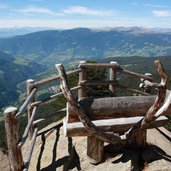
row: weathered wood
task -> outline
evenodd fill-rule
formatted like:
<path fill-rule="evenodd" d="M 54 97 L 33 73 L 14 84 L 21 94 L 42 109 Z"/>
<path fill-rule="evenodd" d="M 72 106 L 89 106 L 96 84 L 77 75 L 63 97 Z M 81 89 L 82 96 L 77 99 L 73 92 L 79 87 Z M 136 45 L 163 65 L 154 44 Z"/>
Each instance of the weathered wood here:
<path fill-rule="evenodd" d="M 109 80 L 115 82 L 116 82 L 116 73 L 115 69 L 111 68 L 109 70 Z M 113 93 L 115 93 L 115 85 L 114 84 L 110 84 L 109 86 L 109 90 Z M 111 61 L 110 64 L 118 64 L 119 65 L 117 62 Z"/>
<path fill-rule="evenodd" d="M 54 94 L 45 99 L 43 99 L 40 101 L 36 101 L 31 104 L 32 108 L 34 106 L 36 106 L 42 105 L 50 101 L 51 100 L 52 100 L 59 97 L 63 96 L 63 92 L 59 92 L 59 93 Z M 78 86 L 71 88 L 71 91 L 73 91 L 81 89 L 81 86 Z"/>
<path fill-rule="evenodd" d="M 46 79 L 44 79 L 40 81 L 35 82 L 31 85 L 34 87 L 38 87 L 52 82 L 56 81 L 60 79 L 60 76 L 56 76 Z M 72 71 L 67 72 L 68 77 L 69 76 L 77 74 L 81 71 L 81 69 L 77 69 Z"/>
<path fill-rule="evenodd" d="M 161 78 L 161 80 L 160 84 L 157 85 L 159 91 L 156 99 L 154 103 L 147 112 L 147 113 L 144 118 L 135 125 L 130 129 L 126 136 L 127 136 L 127 141 L 133 141 L 137 134 L 143 130 L 147 129 L 148 125 L 153 121 L 154 121 L 165 112 L 162 113 L 163 110 L 160 111 L 162 112 L 159 112 L 161 108 L 163 107 L 164 108 L 162 105 L 163 105 L 166 95 L 166 91 L 167 91 L 166 87 L 168 82 L 168 77 L 162 65 L 159 60 L 156 60 L 155 63 L 159 74 Z M 153 85 L 156 87 L 156 84 Z M 158 111 L 159 113 L 157 114 Z"/>
<path fill-rule="evenodd" d="M 63 124 L 63 120 L 62 119 L 60 120 L 56 121 L 58 122 L 54 122 L 54 123 L 49 125 L 49 126 L 42 129 L 38 132 L 37 136 L 39 136 L 47 133 L 48 132 L 53 131 L 55 129 L 60 128 Z"/>
<path fill-rule="evenodd" d="M 117 83 L 118 82 L 110 81 L 112 80 L 107 81 L 103 80 L 82 80 L 84 81 L 79 81 L 79 85 L 82 86 L 86 85 L 89 86 L 102 85 L 111 85 L 109 84 L 113 85 Z"/>
<path fill-rule="evenodd" d="M 16 115 L 16 117 L 17 117 L 23 114 L 25 111 L 28 105 L 32 99 L 32 97 L 33 99 L 35 95 L 37 90 L 35 87 L 28 96 L 23 104 L 20 108 Z"/>
<path fill-rule="evenodd" d="M 145 82 L 150 80 L 144 80 L 144 84 L 145 84 L 144 88 L 144 92 L 151 94 L 152 87 L 146 86 Z M 146 76 L 150 76 L 152 78 L 151 83 L 153 79 L 153 78 L 151 73 L 145 73 Z"/>
<path fill-rule="evenodd" d="M 28 135 L 29 131 L 32 126 L 34 119 L 36 113 L 37 107 L 34 107 L 33 110 L 33 112 L 29 121 L 26 127 L 23 135 L 18 145 L 18 148 L 21 148 L 24 144 Z"/>
<path fill-rule="evenodd" d="M 144 118 L 140 116 L 138 117 L 125 118 L 111 119 L 107 119 L 92 121 L 96 126 L 102 129 L 107 132 L 112 132 L 121 134 L 129 130 L 132 126 Z M 92 135 L 91 133 L 87 131 L 82 123 L 82 122 L 67 123 L 67 117 L 63 119 L 64 135 L 69 137 L 76 136 L 88 136 Z M 168 122 L 168 118 L 164 116 L 161 116 L 155 121 L 151 123 L 148 127 L 149 128 L 154 128 L 162 126 L 167 124 Z"/>
<path fill-rule="evenodd" d="M 97 138 L 101 139 L 101 140 L 115 145 L 119 144 L 123 144 L 123 142 L 120 137 L 115 135 L 111 135 L 100 129 L 95 126 L 87 116 L 85 112 L 82 107 L 78 104 L 71 94 L 70 90 L 69 89 L 68 83 L 66 75 L 65 70 L 61 64 L 56 65 L 56 67 L 58 70 L 60 77 L 61 84 L 61 88 L 63 92 L 65 97 L 69 103 L 75 110 L 76 113 L 80 120 L 84 125 L 87 130 Z"/>
<path fill-rule="evenodd" d="M 164 103 L 160 109 L 158 110 L 154 116 L 154 117 L 158 117 L 162 115 L 164 115 L 171 116 L 171 91 L 167 90 L 166 95 L 166 97 Z"/>
<path fill-rule="evenodd" d="M 105 63 L 80 63 L 79 68 L 83 69 L 87 68 L 85 69 L 90 68 L 109 68 L 120 69 L 120 65 L 117 63 L 109 63 L 111 64 Z"/>
<path fill-rule="evenodd" d="M 13 171 L 21 171 L 23 166 L 23 159 L 21 149 L 17 148 L 18 143 L 19 139 L 19 124 L 18 120 L 15 116 L 17 112 L 17 108 L 13 107 L 9 107 L 4 111 L 5 119 L 5 128 L 7 141 L 8 149 L 8 155 L 10 166 L 10 170 Z"/>
<path fill-rule="evenodd" d="M 169 140 L 171 141 L 171 132 L 164 127 L 158 127 L 157 130 Z"/>
<path fill-rule="evenodd" d="M 62 108 L 64 109 L 59 110 L 56 112 L 42 118 L 38 119 L 33 122 L 33 125 L 40 125 L 44 122 L 45 122 L 50 119 L 54 118 L 60 115 L 64 115 L 66 112 L 66 108 Z"/>
<path fill-rule="evenodd" d="M 142 91 L 131 88 L 125 86 L 120 84 L 116 84 L 117 87 L 124 89 L 127 91 L 132 92 L 130 93 L 135 93 L 140 95 L 144 95 L 147 96 L 151 94 L 144 92 L 142 92 Z"/>
<path fill-rule="evenodd" d="M 147 113 L 144 119 L 144 122 L 151 122 L 149 121 L 153 119 L 153 117 L 163 104 L 163 103 L 165 99 L 167 89 L 168 77 L 162 65 L 159 60 L 156 60 L 155 63 L 159 74 L 161 78 L 161 82 L 160 82 L 159 86 L 157 86 L 159 91 L 157 96 L 156 100 Z"/>
<path fill-rule="evenodd" d="M 139 87 L 144 89 L 144 92 L 151 94 L 152 87 L 147 86 L 146 83 L 147 82 L 152 82 L 153 78 L 151 73 L 145 73 L 145 76 L 148 76 L 152 78 L 152 80 L 150 81 L 143 78 L 140 79 L 141 83 L 140 83 Z"/>
<path fill-rule="evenodd" d="M 104 142 L 102 140 L 98 139 L 94 136 L 88 136 L 87 139 L 87 155 L 89 159 L 90 163 L 94 164 L 98 164 L 99 163 L 103 160 L 104 154 Z"/>
<path fill-rule="evenodd" d="M 78 102 L 83 108 L 85 111 L 87 116 L 92 120 L 104 119 L 111 118 L 130 117 L 137 116 L 144 116 L 148 110 L 152 105 L 154 102 L 156 98 L 156 96 L 127 96 L 125 97 L 114 97 L 100 98 L 96 99 L 90 98 L 84 99 Z M 72 122 L 79 121 L 79 119 L 76 114 L 75 112 L 69 104 L 67 108 L 68 122 Z"/>
<path fill-rule="evenodd" d="M 131 71 L 124 69 L 118 71 L 129 75 L 135 76 L 139 78 L 143 78 L 147 80 L 152 81 L 152 78 L 149 76 L 148 76 L 141 74 Z"/>
<path fill-rule="evenodd" d="M 147 144 L 146 140 L 147 138 L 147 130 L 145 129 L 146 130 L 142 130 L 138 132 L 134 139 L 132 139 L 132 148 L 136 149 L 137 150 L 145 148 Z M 152 87 L 154 87 L 154 83 L 151 82 L 151 81 L 141 78 L 142 84 L 143 86 L 142 87 L 144 88 L 144 92 L 147 93 L 151 94 Z M 145 76 L 147 76 L 151 77 L 151 80 L 153 80 L 152 76 L 153 75 L 149 73 L 145 73 Z M 148 86 L 150 85 L 147 85 L 147 82 L 151 83 L 153 85 Z"/>
<path fill-rule="evenodd" d="M 23 171 L 27 171 L 29 167 L 30 162 L 34 147 L 35 144 L 38 131 L 38 130 L 37 126 L 36 128 L 34 128 L 32 139 L 30 142 L 28 151 L 25 158 L 24 168 Z"/>
<path fill-rule="evenodd" d="M 135 137 L 132 141 L 131 144 L 133 149 L 137 150 L 144 149 L 145 148 L 147 144 L 146 139 L 147 141 L 147 130 L 142 130 L 138 132 Z M 155 127 L 156 128 L 161 125 L 156 125 L 158 124 L 154 125 Z M 166 122 L 162 125 L 164 126 L 167 122 Z"/>
<path fill-rule="evenodd" d="M 29 102 L 27 106 L 27 111 L 28 119 L 28 123 L 30 119 L 32 114 L 33 107 L 31 106 L 31 102 L 32 104 L 35 100 L 35 97 L 32 97 L 32 98 Z M 31 93 L 33 88 L 32 84 L 34 83 L 34 80 L 30 79 L 26 81 L 27 96 L 28 98 Z M 31 140 L 33 133 L 33 128 L 30 128 L 29 133 L 29 137 Z"/>
<path fill-rule="evenodd" d="M 79 84 L 81 87 L 82 88 L 78 90 L 78 99 L 82 99 L 82 98 L 86 97 L 86 88 L 85 84 Z M 86 80 L 86 70 L 82 69 L 80 73 L 79 74 L 79 82 L 83 82 L 81 81 Z M 79 63 L 81 64 L 79 65 L 84 64 L 87 62 L 83 61 Z"/>

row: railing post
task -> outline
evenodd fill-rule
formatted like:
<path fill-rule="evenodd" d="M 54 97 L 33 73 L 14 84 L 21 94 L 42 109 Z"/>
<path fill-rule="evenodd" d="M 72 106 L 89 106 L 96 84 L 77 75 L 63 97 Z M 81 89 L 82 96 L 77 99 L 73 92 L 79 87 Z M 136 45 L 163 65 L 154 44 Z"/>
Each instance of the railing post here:
<path fill-rule="evenodd" d="M 78 100 L 79 100 L 84 97 L 86 97 L 86 86 L 85 85 L 81 85 L 81 89 L 78 90 Z M 86 79 L 86 70 L 81 68 L 82 70 L 79 74 L 79 82 L 80 82 Z M 85 63 L 87 62 L 85 61 L 81 61 L 80 64 Z"/>
<path fill-rule="evenodd" d="M 98 164 L 99 163 L 103 160 L 104 154 L 104 141 L 103 141 L 99 139 L 94 136 L 88 136 L 87 139 L 87 155 L 89 159 L 90 163 L 94 164 Z"/>
<path fill-rule="evenodd" d="M 133 150 L 134 149 L 136 149 L 137 150 L 145 148 L 147 144 L 147 130 L 143 130 L 138 133 L 137 134 L 134 139 L 132 143 Z"/>
<path fill-rule="evenodd" d="M 110 68 L 109 71 L 109 80 L 112 81 L 116 81 L 116 70 L 112 68 Z M 109 89 L 114 95 L 115 91 L 115 85 L 111 84 L 110 86 L 109 84 Z M 112 64 L 119 64 L 117 62 L 113 61 L 109 62 Z"/>
<path fill-rule="evenodd" d="M 145 93 L 147 93 L 151 94 L 151 91 L 152 87 L 150 87 L 146 86 L 146 81 L 148 81 L 148 80 L 141 78 L 141 82 L 139 86 L 141 88 L 143 88 Z M 146 73 L 143 75 L 151 77 L 152 81 L 153 79 L 153 77 L 151 73 Z"/>
<path fill-rule="evenodd" d="M 10 166 L 10 170 L 13 171 L 21 171 L 23 167 L 23 159 L 21 150 L 22 149 L 17 147 L 19 140 L 19 125 L 18 120 L 15 116 L 17 112 L 17 108 L 15 107 L 9 107 L 4 111 L 5 121 L 5 128 L 7 141 L 8 151 L 8 155 Z"/>
<path fill-rule="evenodd" d="M 33 88 L 32 85 L 34 82 L 34 80 L 30 79 L 26 81 L 26 83 L 27 95 L 28 97 L 31 92 Z M 31 118 L 33 107 L 31 106 L 31 102 L 32 104 L 35 100 L 34 96 L 31 101 L 29 103 L 27 107 L 28 121 L 28 123 L 30 118 Z M 29 135 L 30 140 L 31 140 L 33 133 L 33 128 L 30 128 Z"/>

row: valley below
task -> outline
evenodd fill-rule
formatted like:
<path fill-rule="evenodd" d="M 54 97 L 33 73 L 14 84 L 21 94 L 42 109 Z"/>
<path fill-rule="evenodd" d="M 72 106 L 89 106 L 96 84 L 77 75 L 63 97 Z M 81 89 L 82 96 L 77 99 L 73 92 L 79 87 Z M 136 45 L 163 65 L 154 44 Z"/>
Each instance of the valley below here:
<path fill-rule="evenodd" d="M 109 63 L 112 61 L 118 62 L 122 67 L 142 74 L 149 73 L 153 74 L 154 81 L 158 82 L 160 81 L 154 64 L 154 60 L 159 59 L 163 65 L 171 79 L 171 30 L 167 30 L 163 31 L 159 30 L 134 27 L 130 28 L 117 28 L 105 29 L 95 29 L 79 28 L 67 30 L 51 30 L 39 31 L 26 34 L 0 38 L 0 98 L 1 96 L 0 105 L 0 125 L 2 128 L 2 134 L 4 134 L 4 121 L 3 112 L 6 107 L 11 106 L 20 106 L 26 97 L 26 80 L 31 79 L 35 80 L 35 81 L 54 76 L 58 74 L 55 68 L 55 64 L 61 63 L 65 66 L 66 70 L 72 70 L 78 67 L 79 62 L 83 60 L 104 63 Z M 126 77 L 121 77 L 119 81 L 126 86 L 130 86 L 133 88 L 138 88 L 140 80 L 133 80 L 128 76 Z M 41 90 L 38 98 L 46 97 L 54 92 Z M 171 80 L 168 84 L 168 89 L 171 89 Z M 4 146 L 5 142 L 3 141 L 0 146 Z"/>

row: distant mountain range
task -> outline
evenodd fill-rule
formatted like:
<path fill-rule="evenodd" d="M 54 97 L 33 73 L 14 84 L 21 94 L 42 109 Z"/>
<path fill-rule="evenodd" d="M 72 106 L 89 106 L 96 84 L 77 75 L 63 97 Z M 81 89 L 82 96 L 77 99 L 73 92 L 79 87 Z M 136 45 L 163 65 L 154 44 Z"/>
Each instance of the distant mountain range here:
<path fill-rule="evenodd" d="M 166 56 L 171 54 L 171 29 L 148 29 L 135 27 L 131 28 L 124 28 L 120 27 L 116 28 L 93 29 L 81 28 L 66 30 L 55 30 L 41 31 L 9 38 L 0 38 L 0 51 L 4 51 L 13 55 L 14 56 L 22 56 L 26 59 L 52 67 L 54 64 L 59 62 L 66 63 L 69 61 L 77 60 L 90 59 L 100 59 L 112 57 L 135 56 L 144 56 L 148 57 L 161 56 Z"/>
<path fill-rule="evenodd" d="M 15 102 L 19 96 L 18 88 L 17 87 L 21 82 L 33 77 L 37 74 L 54 69 L 54 65 L 57 63 L 67 64 L 68 67 L 74 67 L 75 63 L 81 60 L 96 60 L 107 61 L 116 57 L 123 57 L 124 62 L 124 64 L 132 64 L 132 60 L 141 62 L 136 69 L 143 71 L 145 71 L 144 66 L 148 64 L 149 60 L 154 60 L 150 58 L 139 58 L 137 57 L 128 59 L 124 57 L 137 56 L 151 57 L 160 56 L 168 56 L 164 62 L 170 61 L 171 51 L 171 29 L 148 29 L 135 27 L 129 28 L 118 27 L 118 28 L 89 29 L 85 28 L 81 28 L 66 30 L 54 30 L 40 31 L 32 33 L 5 38 L 0 38 L 0 98 L 1 96 L 0 104 L 0 108 Z M 140 66 L 143 62 L 142 70 Z"/>
<path fill-rule="evenodd" d="M 19 27 L 5 28 L 1 27 L 3 28 L 0 28 L 0 38 L 4 38 L 11 37 L 18 35 L 22 35 L 38 31 L 47 30 L 51 29 L 50 28 L 42 27 Z"/>

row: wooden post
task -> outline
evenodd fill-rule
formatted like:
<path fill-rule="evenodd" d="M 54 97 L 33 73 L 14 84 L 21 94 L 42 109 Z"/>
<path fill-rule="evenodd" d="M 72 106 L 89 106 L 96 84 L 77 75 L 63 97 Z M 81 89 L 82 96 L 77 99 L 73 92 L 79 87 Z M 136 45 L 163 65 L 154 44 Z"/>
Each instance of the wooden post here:
<path fill-rule="evenodd" d="M 5 119 L 5 128 L 7 141 L 8 149 L 8 155 L 10 166 L 10 170 L 13 171 L 21 171 L 23 167 L 23 159 L 21 149 L 17 147 L 19 140 L 19 125 L 18 120 L 15 116 L 17 112 L 17 108 L 13 107 L 9 107 L 4 111 Z"/>
<path fill-rule="evenodd" d="M 116 73 L 115 69 L 111 68 L 109 70 L 109 80 L 112 81 L 116 81 Z M 109 89 L 114 95 L 115 91 L 115 85 L 111 84 L 113 85 L 109 85 Z M 117 62 L 113 61 L 109 62 L 112 64 L 119 64 Z"/>
<path fill-rule="evenodd" d="M 34 80 L 30 79 L 26 81 L 26 83 L 27 95 L 28 97 L 31 92 L 33 88 L 31 85 L 34 83 Z M 32 114 L 33 108 L 31 105 L 31 103 L 35 101 L 35 100 L 34 96 L 33 98 L 29 103 L 27 107 L 28 121 L 29 123 L 29 119 L 30 119 Z M 30 128 L 29 135 L 29 139 L 31 140 L 33 133 L 33 128 Z"/>
<path fill-rule="evenodd" d="M 146 147 L 147 143 L 146 141 L 147 137 L 147 130 L 143 130 L 138 133 L 137 134 L 134 138 L 132 142 L 132 145 L 133 149 L 138 150 L 140 150 Z"/>
<path fill-rule="evenodd" d="M 145 130 L 147 129 L 143 130 L 138 133 L 137 134 L 134 138 L 132 143 L 133 145 L 132 147 L 135 149 L 141 149 L 145 148 L 146 144 L 147 144 L 146 139 L 147 141 L 147 130 Z M 141 82 L 139 87 L 142 88 L 144 88 L 144 92 L 147 93 L 151 94 L 151 88 L 153 87 L 146 86 L 145 82 L 149 80 L 146 80 L 142 78 L 141 77 Z M 153 79 L 152 76 L 152 74 L 148 73 L 146 73 L 143 75 L 151 77 L 151 79 Z"/>
<path fill-rule="evenodd" d="M 78 90 L 78 100 L 83 99 L 81 98 L 86 97 L 86 86 L 85 85 L 81 85 L 81 89 Z M 83 69 L 82 70 L 79 74 L 79 82 L 84 81 L 82 80 L 86 80 L 86 71 L 87 70 Z M 81 61 L 80 64 L 86 63 L 86 61 Z"/>
<path fill-rule="evenodd" d="M 140 131 L 142 131 L 146 130 L 148 125 L 153 121 L 155 121 L 158 117 L 162 115 L 164 109 L 166 112 L 166 110 L 169 105 L 163 105 L 164 102 L 166 97 L 167 86 L 168 80 L 168 76 L 165 71 L 162 65 L 159 60 L 156 60 L 155 63 L 158 72 L 161 78 L 161 82 L 159 83 L 155 83 L 149 82 L 145 83 L 147 87 L 148 86 L 151 87 L 158 88 L 159 91 L 156 99 L 154 103 L 147 112 L 145 116 L 141 121 L 136 124 L 130 129 L 128 133 L 125 134 L 127 138 L 127 142 L 131 140 L 134 140 L 137 135 L 143 133 Z"/>
<path fill-rule="evenodd" d="M 139 86 L 141 88 L 143 88 L 145 93 L 147 93 L 151 94 L 151 91 L 152 87 L 148 86 L 147 85 L 149 81 L 143 78 L 141 78 L 141 82 Z M 151 77 L 151 82 L 153 79 L 153 78 L 151 73 L 146 73 L 143 75 Z"/>
<path fill-rule="evenodd" d="M 102 140 L 98 139 L 94 136 L 88 136 L 87 139 L 87 156 L 89 157 L 90 163 L 94 164 L 98 164 L 99 163 L 103 160 L 104 154 L 104 142 Z"/>
<path fill-rule="evenodd" d="M 145 85 L 144 92 L 151 94 L 151 90 L 152 88 L 147 86 L 147 88 Z M 152 75 L 151 73 L 145 73 L 145 76 L 148 76 L 152 78 L 153 80 Z"/>

